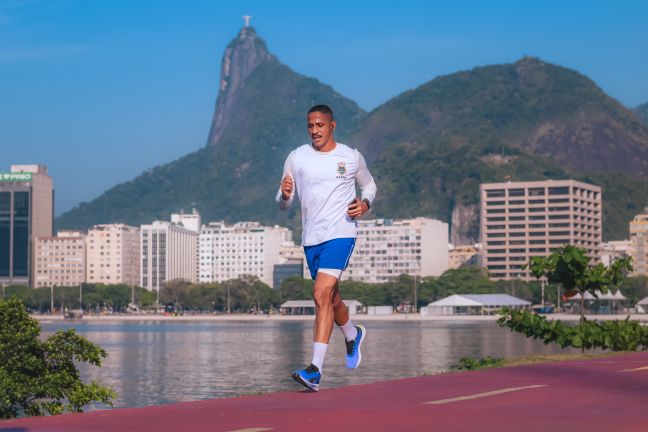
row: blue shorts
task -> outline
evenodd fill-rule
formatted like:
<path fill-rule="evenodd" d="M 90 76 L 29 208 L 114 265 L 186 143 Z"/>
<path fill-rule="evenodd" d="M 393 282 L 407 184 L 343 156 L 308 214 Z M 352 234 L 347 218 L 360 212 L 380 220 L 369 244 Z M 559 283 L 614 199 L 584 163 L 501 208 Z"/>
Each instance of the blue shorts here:
<path fill-rule="evenodd" d="M 341 271 L 345 270 L 347 266 L 355 245 L 356 238 L 337 238 L 312 246 L 304 246 L 305 255 L 312 279 L 315 279 L 319 269 L 336 269 Z"/>

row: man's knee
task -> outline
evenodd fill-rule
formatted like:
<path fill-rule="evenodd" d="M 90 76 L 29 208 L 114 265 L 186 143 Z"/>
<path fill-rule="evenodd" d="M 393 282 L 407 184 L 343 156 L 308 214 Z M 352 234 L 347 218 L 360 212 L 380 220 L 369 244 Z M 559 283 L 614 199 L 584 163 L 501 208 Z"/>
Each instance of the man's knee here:
<path fill-rule="evenodd" d="M 327 283 L 330 281 L 317 281 L 314 287 L 313 296 L 315 303 L 318 308 L 324 306 L 332 304 L 333 300 L 333 292 L 335 287 L 335 283 Z"/>
<path fill-rule="evenodd" d="M 316 288 L 313 294 L 314 300 L 317 307 L 325 306 L 332 303 L 332 297 L 331 295 L 332 291 L 323 287 L 319 289 Z"/>

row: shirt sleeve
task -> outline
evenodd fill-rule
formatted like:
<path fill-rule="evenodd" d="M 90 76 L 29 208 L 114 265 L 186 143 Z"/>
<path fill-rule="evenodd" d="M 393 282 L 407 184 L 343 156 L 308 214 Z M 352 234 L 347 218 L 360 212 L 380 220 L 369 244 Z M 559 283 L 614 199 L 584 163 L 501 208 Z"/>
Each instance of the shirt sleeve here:
<path fill-rule="evenodd" d="M 371 205 L 373 204 L 377 191 L 377 187 L 375 182 L 370 172 L 369 171 L 364 158 L 357 149 L 355 150 L 357 157 L 358 167 L 356 177 L 356 182 L 360 188 L 362 192 L 362 199 L 367 199 Z"/>
<path fill-rule="evenodd" d="M 290 197 L 287 201 L 282 198 L 281 185 L 279 188 L 275 200 L 278 204 L 281 210 L 287 210 L 291 205 L 294 199 L 296 188 L 296 184 L 294 174 L 293 165 L 294 161 L 295 151 L 293 150 L 288 156 L 285 162 L 282 176 L 281 177 L 280 183 L 287 174 L 293 179 L 293 189 Z"/>

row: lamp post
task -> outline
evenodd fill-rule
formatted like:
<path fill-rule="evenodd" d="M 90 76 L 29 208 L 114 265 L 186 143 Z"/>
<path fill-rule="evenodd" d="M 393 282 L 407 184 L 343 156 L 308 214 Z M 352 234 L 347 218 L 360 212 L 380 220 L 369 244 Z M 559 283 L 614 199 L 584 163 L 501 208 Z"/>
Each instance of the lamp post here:
<path fill-rule="evenodd" d="M 414 284 L 414 313 L 417 313 L 417 275 L 414 275 L 414 280 L 413 278 Z"/>
<path fill-rule="evenodd" d="M 230 303 L 230 284 L 228 284 L 227 287 L 227 314 L 231 314 Z"/>

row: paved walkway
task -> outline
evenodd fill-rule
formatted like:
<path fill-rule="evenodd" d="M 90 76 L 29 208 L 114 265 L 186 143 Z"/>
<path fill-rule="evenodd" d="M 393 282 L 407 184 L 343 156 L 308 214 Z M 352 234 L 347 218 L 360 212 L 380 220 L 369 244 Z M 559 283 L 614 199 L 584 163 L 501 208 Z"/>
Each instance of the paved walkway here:
<path fill-rule="evenodd" d="M 209 400 L 143 408 L 124 409 L 0 422 L 0 431 L 231 431 L 431 431 L 588 431 L 648 431 L 648 353 L 633 353 L 603 358 L 421 377 L 378 383 L 323 390 L 318 393 L 299 391 L 235 398 Z"/>

